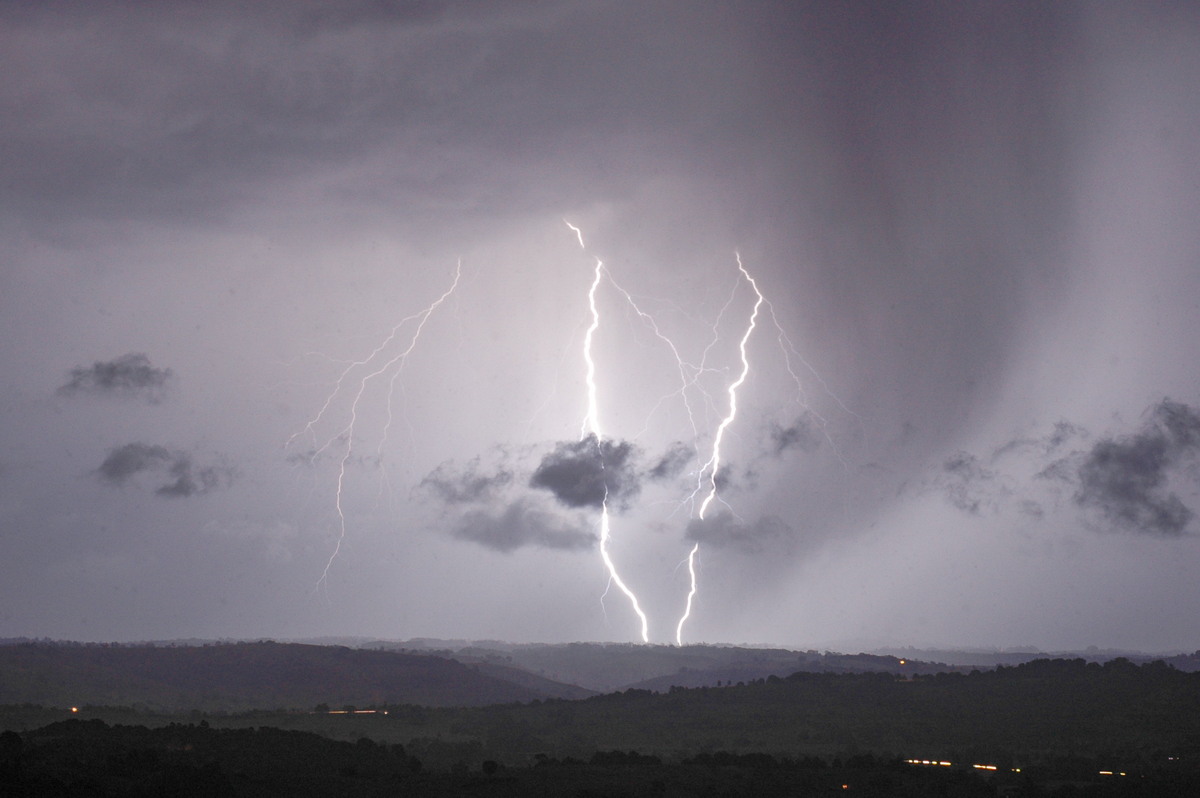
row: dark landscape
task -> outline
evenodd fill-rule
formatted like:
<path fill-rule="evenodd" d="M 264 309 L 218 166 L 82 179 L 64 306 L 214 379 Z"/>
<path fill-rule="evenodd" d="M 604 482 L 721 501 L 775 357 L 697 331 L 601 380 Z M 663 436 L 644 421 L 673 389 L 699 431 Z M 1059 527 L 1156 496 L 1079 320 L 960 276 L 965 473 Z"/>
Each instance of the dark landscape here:
<path fill-rule="evenodd" d="M 398 794 L 575 795 L 1195 795 L 1200 786 L 1200 678 L 1197 654 L 1163 658 L 1031 657 L 1017 665 L 963 666 L 882 655 L 709 646 L 670 647 L 615 644 L 526 645 L 359 641 L 358 647 L 265 641 L 120 645 L 8 640 L 0 649 L 0 782 L 6 795 L 386 795 Z M 551 680 L 543 672 L 571 678 L 573 683 Z"/>

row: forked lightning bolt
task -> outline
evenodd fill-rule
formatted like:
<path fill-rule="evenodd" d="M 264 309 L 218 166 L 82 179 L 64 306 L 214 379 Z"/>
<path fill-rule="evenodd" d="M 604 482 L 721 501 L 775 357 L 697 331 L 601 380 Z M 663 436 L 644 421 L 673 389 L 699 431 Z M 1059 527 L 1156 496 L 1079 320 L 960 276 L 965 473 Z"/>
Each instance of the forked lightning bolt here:
<path fill-rule="evenodd" d="M 398 376 L 417 345 L 428 319 L 456 290 L 461 279 L 462 263 L 458 261 L 451 286 L 433 302 L 422 310 L 399 321 L 385 338 L 365 358 L 350 362 L 340 374 L 320 410 L 301 430 L 291 436 L 284 447 L 289 446 L 302 434 L 316 439 L 316 427 L 329 410 L 336 398 L 351 381 L 349 376 L 357 369 L 370 369 L 358 381 L 350 406 L 348 423 L 311 453 L 310 458 L 314 459 L 340 440 L 345 440 L 345 448 L 340 459 L 335 495 L 335 507 L 338 518 L 338 533 L 333 550 L 316 584 L 318 588 L 327 583 L 330 568 L 338 556 L 346 535 L 346 520 L 343 499 L 347 467 L 353 455 L 355 430 L 360 404 L 371 381 L 390 372 L 387 397 L 387 421 L 382 432 L 385 442 L 392 419 L 392 393 Z M 415 327 L 406 346 L 396 354 L 389 356 L 384 353 L 399 339 L 403 327 L 415 322 Z"/>
<path fill-rule="evenodd" d="M 675 358 L 679 370 L 681 385 L 678 392 L 683 400 L 694 434 L 698 437 L 694 416 L 688 396 L 689 388 L 698 387 L 697 382 L 706 369 L 708 354 L 719 338 L 720 319 L 733 301 L 732 294 L 713 325 L 713 338 L 705 348 L 699 367 L 686 364 L 675 344 L 661 332 L 653 318 L 640 309 L 630 293 L 624 289 L 604 270 L 602 262 L 597 259 L 588 296 L 592 319 L 584 338 L 584 358 L 586 366 L 587 408 L 580 436 L 594 435 L 599 448 L 602 438 L 599 422 L 595 364 L 592 354 L 592 341 L 601 323 L 595 295 L 604 277 L 620 292 L 639 317 L 648 323 L 656 336 L 667 344 Z M 750 369 L 747 345 L 756 328 L 759 311 L 765 300 L 755 280 L 744 266 L 739 253 L 734 253 L 742 278 L 751 286 L 756 298 L 747 326 L 739 342 L 739 351 L 742 368 L 736 379 L 727 386 L 728 410 L 717 428 L 713 438 L 710 456 L 697 472 L 697 485 L 691 496 L 692 500 L 703 491 L 706 477 L 709 487 L 699 509 L 698 516 L 702 521 L 710 505 L 718 496 L 718 476 L 721 464 L 721 446 L 726 430 L 736 420 L 738 391 L 747 379 Z M 606 496 L 602 509 L 600 551 L 612 583 L 616 584 L 629 599 L 642 622 L 642 641 L 648 642 L 648 623 L 635 595 L 619 577 L 608 550 L 610 522 Z M 697 591 L 696 559 L 700 548 L 697 542 L 689 552 L 685 561 L 688 567 L 689 587 L 684 611 L 676 626 L 675 642 L 681 646 L 683 629 L 690 616 Z M 582 230 L 564 219 L 565 224 L 574 232 L 582 249 L 584 245 Z M 780 328 L 781 344 L 785 336 Z M 788 370 L 795 377 L 789 362 Z"/>
<path fill-rule="evenodd" d="M 592 320 L 584 338 L 583 355 L 586 366 L 587 408 L 581 431 L 581 440 L 594 436 L 597 449 L 597 455 L 603 469 L 603 435 L 599 422 L 597 390 L 595 378 L 595 364 L 592 352 L 594 336 L 600 325 L 600 316 L 596 300 L 596 293 L 604 275 L 603 262 L 597 258 L 594 269 L 594 278 L 588 293 L 588 297 Z M 610 539 L 610 518 L 608 506 L 608 493 L 606 485 L 601 510 L 599 549 L 610 580 L 629 600 L 640 621 L 642 642 L 649 642 L 648 619 L 635 594 L 621 578 L 608 550 Z M 583 239 L 580 229 L 563 220 L 575 232 L 582 249 Z"/>
<path fill-rule="evenodd" d="M 755 292 L 756 300 L 746 329 L 740 341 L 739 348 L 742 365 L 742 369 L 737 379 L 728 386 L 727 391 L 729 402 L 729 412 L 717 428 L 714 438 L 710 458 L 700 471 L 701 479 L 706 471 L 709 475 L 710 489 L 699 509 L 698 516 L 702 520 L 710 504 L 717 496 L 717 479 L 721 456 L 720 448 L 725 431 L 735 419 L 737 414 L 737 392 L 748 376 L 750 367 L 746 349 L 749 340 L 755 329 L 758 311 L 765 300 L 756 282 L 743 265 L 739 254 L 735 254 L 738 268 Z"/>
<path fill-rule="evenodd" d="M 735 253 L 738 268 L 755 293 L 756 299 L 745 331 L 739 343 L 739 347 L 742 369 L 736 380 L 730 383 L 727 389 L 728 401 L 728 412 L 718 427 L 714 436 L 709 460 L 703 465 L 698 474 L 697 492 L 702 489 L 704 474 L 708 474 L 709 490 L 698 511 L 698 518 L 703 520 L 706 512 L 712 501 L 717 498 L 717 482 L 721 461 L 721 445 L 725 431 L 737 417 L 737 392 L 748 377 L 750 366 L 747 350 L 747 345 L 755 329 L 760 308 L 764 302 L 764 297 L 754 279 L 744 267 L 739 253 Z M 690 579 L 690 587 L 685 608 L 676 628 L 676 644 L 682 646 L 682 632 L 691 612 L 693 599 L 697 589 L 696 580 L 695 559 L 700 547 L 697 542 L 688 554 L 687 562 Z"/>

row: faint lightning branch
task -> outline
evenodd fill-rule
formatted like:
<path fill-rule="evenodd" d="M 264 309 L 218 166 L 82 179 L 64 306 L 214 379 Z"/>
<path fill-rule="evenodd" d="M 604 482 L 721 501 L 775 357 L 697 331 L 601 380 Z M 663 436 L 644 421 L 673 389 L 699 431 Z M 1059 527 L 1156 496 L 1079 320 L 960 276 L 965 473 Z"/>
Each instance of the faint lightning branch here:
<path fill-rule="evenodd" d="M 332 552 L 316 584 L 318 589 L 327 582 L 330 568 L 338 556 L 346 534 L 346 520 L 343 502 L 347 468 L 354 452 L 354 437 L 360 405 L 370 382 L 376 378 L 391 372 L 387 397 L 387 419 L 383 432 L 384 441 L 392 421 L 392 402 L 395 383 L 409 356 L 417 346 L 428 319 L 456 290 L 461 279 L 462 265 L 459 260 L 451 286 L 433 302 L 422 310 L 403 319 L 394 326 L 386 337 L 365 358 L 349 363 L 339 376 L 318 413 L 303 428 L 288 439 L 285 448 L 303 434 L 315 438 L 317 426 L 349 381 L 350 374 L 358 368 L 372 369 L 359 379 L 350 404 L 348 423 L 312 452 L 311 459 L 315 458 L 333 445 L 335 441 L 345 440 L 345 449 L 340 459 L 335 494 L 335 507 L 338 518 L 338 535 Z M 387 358 L 382 354 L 399 338 L 401 330 L 412 322 L 416 324 L 407 345 L 399 353 Z"/>
<path fill-rule="evenodd" d="M 604 275 L 603 262 L 596 258 L 594 278 L 588 293 L 588 297 L 592 320 L 584 338 L 583 355 L 586 364 L 587 408 L 581 432 L 581 441 L 590 435 L 595 437 L 597 454 L 603 469 L 603 438 L 599 420 L 597 388 L 595 378 L 595 364 L 592 352 L 594 336 L 600 325 L 600 315 L 596 300 L 596 293 Z M 648 619 L 634 593 L 621 578 L 608 550 L 611 535 L 607 484 L 601 508 L 599 549 L 611 583 L 616 585 L 629 600 L 641 624 L 641 636 L 644 643 L 649 643 Z M 580 246 L 584 246 L 581 230 L 565 220 L 568 227 L 576 233 Z"/>
<path fill-rule="evenodd" d="M 699 433 L 689 395 L 689 389 L 698 387 L 698 380 L 705 370 L 704 365 L 696 366 L 685 361 L 674 342 L 662 332 L 655 318 L 640 308 L 633 296 L 614 279 L 611 274 L 606 272 L 607 280 L 625 299 L 628 304 L 642 321 L 650 328 L 654 335 L 669 348 L 675 360 L 680 379 L 679 389 L 661 399 L 649 415 L 653 416 L 659 406 L 672 397 L 679 396 L 683 402 L 692 431 L 694 440 L 698 439 Z"/>
<path fill-rule="evenodd" d="M 862 419 L 858 414 L 848 408 L 843 402 L 830 388 L 819 372 L 801 355 L 780 323 L 772 303 L 768 299 L 765 303 L 777 333 L 777 340 L 785 362 L 785 367 L 797 388 L 798 403 L 819 422 L 825 440 L 830 444 L 831 449 L 841 462 L 844 468 L 849 469 L 849 464 L 843 456 L 840 449 L 830 436 L 826 419 L 810 407 L 806 400 L 803 385 L 792 364 L 792 357 L 795 357 L 819 384 L 824 392 L 848 415 L 854 417 L 861 425 Z"/>

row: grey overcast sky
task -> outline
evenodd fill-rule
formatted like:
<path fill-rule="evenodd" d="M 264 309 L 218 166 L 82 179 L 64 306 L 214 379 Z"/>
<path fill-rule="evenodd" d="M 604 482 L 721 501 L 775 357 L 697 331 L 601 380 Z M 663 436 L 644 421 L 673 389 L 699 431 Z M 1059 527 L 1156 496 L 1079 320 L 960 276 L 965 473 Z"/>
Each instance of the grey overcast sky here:
<path fill-rule="evenodd" d="M 846 649 L 885 645 L 1200 648 L 1200 50 L 1200 6 L 1165 2 L 294 2 L 48 2 L 0 4 L 0 635 L 104 640 L 325 635 L 424 636 L 546 641 L 641 639 L 632 604 L 609 579 L 600 548 L 602 505 L 609 507 L 607 553 L 646 613 L 651 641 L 672 641 L 689 592 L 687 554 L 697 544 L 697 592 L 682 640 Z M 699 518 L 732 385 L 739 410 L 722 432 L 716 498 Z M 589 350 L 596 415 L 588 421 Z"/>

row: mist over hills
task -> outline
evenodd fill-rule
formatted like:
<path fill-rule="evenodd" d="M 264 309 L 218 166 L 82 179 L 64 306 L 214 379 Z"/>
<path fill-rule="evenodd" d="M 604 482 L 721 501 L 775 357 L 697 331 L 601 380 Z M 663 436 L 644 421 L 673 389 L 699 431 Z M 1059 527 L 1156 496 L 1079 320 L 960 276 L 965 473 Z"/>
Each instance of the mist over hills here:
<path fill-rule="evenodd" d="M 879 673 L 908 677 L 1017 665 L 1045 657 L 1037 652 L 967 652 L 903 649 L 893 653 L 844 653 L 712 645 L 670 646 L 604 643 L 514 644 L 499 641 L 381 640 L 333 638 L 317 642 L 231 642 L 175 641 L 133 644 L 110 644 L 17 640 L 0 641 L 0 704 L 135 706 L 155 710 L 244 711 L 254 709 L 310 710 L 321 704 L 332 708 L 404 704 L 467 707 L 551 699 L 577 699 L 629 689 L 666 692 L 673 688 L 719 687 L 787 677 L 800 672 L 839 674 Z M 1199 652 L 1164 658 L 1139 655 L 1125 657 L 1134 664 L 1160 660 L 1181 671 L 1200 671 Z M 1094 650 L 1074 657 L 1095 663 L 1111 659 Z"/>

